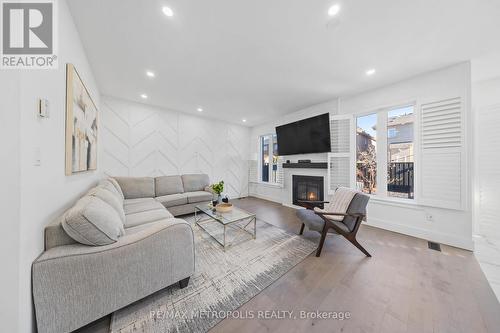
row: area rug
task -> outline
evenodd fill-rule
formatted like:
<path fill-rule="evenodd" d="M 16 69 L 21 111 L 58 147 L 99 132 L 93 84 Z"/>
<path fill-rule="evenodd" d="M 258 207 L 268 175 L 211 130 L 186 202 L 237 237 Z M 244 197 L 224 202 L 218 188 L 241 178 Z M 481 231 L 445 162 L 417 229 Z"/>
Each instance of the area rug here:
<path fill-rule="evenodd" d="M 186 220 L 194 226 L 196 261 L 196 271 L 187 288 L 181 289 L 175 284 L 114 313 L 112 317 L 110 330 L 114 333 L 187 332 L 206 332 L 224 318 L 224 314 L 235 310 L 255 296 L 308 256 L 318 246 L 313 242 L 257 219 L 257 238 L 246 241 L 241 241 L 230 247 L 224 252 L 221 246 L 209 235 L 194 223 L 194 217 L 190 216 Z"/>

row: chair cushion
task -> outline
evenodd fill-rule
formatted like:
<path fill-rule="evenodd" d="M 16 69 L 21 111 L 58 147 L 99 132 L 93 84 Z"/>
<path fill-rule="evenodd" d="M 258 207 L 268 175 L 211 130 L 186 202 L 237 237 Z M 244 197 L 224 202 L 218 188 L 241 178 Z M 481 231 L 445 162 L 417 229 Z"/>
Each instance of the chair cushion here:
<path fill-rule="evenodd" d="M 151 198 L 155 197 L 155 183 L 154 178 L 150 177 L 116 177 L 115 179 L 118 183 L 124 195 L 125 199 L 145 198 L 149 197 Z"/>
<path fill-rule="evenodd" d="M 173 215 L 169 212 L 163 207 L 155 210 L 144 211 L 135 213 L 127 214 L 126 217 L 125 227 L 128 228 L 156 221 L 163 219 L 173 218 Z"/>
<path fill-rule="evenodd" d="M 317 231 L 317 232 L 321 233 L 323 229 L 325 223 L 323 219 L 312 210 L 304 209 L 300 209 L 296 211 L 296 216 L 306 225 L 309 230 Z M 330 221 L 342 230 L 346 232 L 350 232 L 347 226 L 341 222 L 337 221 Z M 336 233 L 334 229 L 329 229 L 329 232 L 333 232 Z"/>
<path fill-rule="evenodd" d="M 68 235 L 76 241 L 83 244 L 95 246 L 111 244 L 117 241 L 120 236 L 124 235 L 124 227 L 119 215 L 109 204 L 97 197 L 91 196 L 85 196 L 79 200 L 76 204 L 65 213 L 62 220 L 62 227 Z"/>
<path fill-rule="evenodd" d="M 123 225 L 125 221 L 125 214 L 123 204 L 119 197 L 114 189 L 110 191 L 108 187 L 104 184 L 98 186 L 91 189 L 87 194 L 88 195 L 100 198 L 102 200 L 107 203 L 115 209 L 119 215 Z"/>
<path fill-rule="evenodd" d="M 184 189 L 181 176 L 176 175 L 174 176 L 164 176 L 155 178 L 155 191 L 157 197 L 172 194 L 183 193 Z"/>
<path fill-rule="evenodd" d="M 366 208 L 370 198 L 369 196 L 363 193 L 358 192 L 354 197 L 351 202 L 347 211 L 347 213 L 352 214 L 361 214 L 366 216 Z M 352 231 L 354 229 L 356 222 L 356 217 L 346 216 L 342 222 Z"/>
<path fill-rule="evenodd" d="M 196 191 L 194 192 L 189 192 L 185 193 L 187 194 L 188 203 L 206 202 L 210 202 L 212 200 L 213 196 L 211 193 L 203 191 Z"/>
<path fill-rule="evenodd" d="M 165 209 L 163 205 L 159 202 L 155 200 L 150 200 L 152 201 L 146 201 L 140 202 L 133 204 L 129 204 L 125 206 L 124 207 L 124 211 L 126 215 L 132 214 L 140 212 L 144 212 L 154 210 L 161 209 Z"/>
<path fill-rule="evenodd" d="M 173 194 L 157 197 L 156 200 L 162 204 L 164 206 L 168 208 L 169 207 L 177 206 L 187 204 L 188 202 L 188 198 L 186 193 L 181 193 L 183 194 Z"/>
<path fill-rule="evenodd" d="M 182 179 L 184 191 L 185 192 L 204 191 L 205 187 L 209 185 L 209 179 L 208 175 L 204 174 L 185 174 L 187 175 L 182 175 Z"/>

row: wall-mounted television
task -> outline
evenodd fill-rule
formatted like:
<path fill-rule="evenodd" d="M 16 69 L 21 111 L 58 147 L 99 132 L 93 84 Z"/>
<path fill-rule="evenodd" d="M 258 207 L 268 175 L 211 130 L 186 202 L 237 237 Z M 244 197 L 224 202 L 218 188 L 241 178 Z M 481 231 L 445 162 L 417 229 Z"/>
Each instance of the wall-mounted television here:
<path fill-rule="evenodd" d="M 313 153 L 331 152 L 330 129 L 329 113 L 320 115 L 295 122 L 276 127 L 276 131 L 278 143 L 279 156 L 289 155 Z"/>

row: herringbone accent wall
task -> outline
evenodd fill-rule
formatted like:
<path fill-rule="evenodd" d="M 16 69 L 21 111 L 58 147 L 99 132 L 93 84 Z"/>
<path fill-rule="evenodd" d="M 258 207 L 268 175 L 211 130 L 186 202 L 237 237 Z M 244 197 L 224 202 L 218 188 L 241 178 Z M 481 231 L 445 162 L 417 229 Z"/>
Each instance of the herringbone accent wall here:
<path fill-rule="evenodd" d="M 108 176 L 154 176 L 207 172 L 212 182 L 223 180 L 226 184 L 224 192 L 232 198 L 248 196 L 248 156 L 250 132 L 248 128 L 214 120 L 189 115 L 184 113 L 163 109 L 103 96 L 100 110 L 101 140 L 103 151 L 100 166 Z"/>

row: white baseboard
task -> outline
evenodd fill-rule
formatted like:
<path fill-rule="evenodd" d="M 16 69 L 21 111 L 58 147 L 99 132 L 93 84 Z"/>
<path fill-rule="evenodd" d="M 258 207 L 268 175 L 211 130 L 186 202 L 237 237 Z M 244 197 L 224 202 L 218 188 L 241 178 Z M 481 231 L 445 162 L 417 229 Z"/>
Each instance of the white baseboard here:
<path fill-rule="evenodd" d="M 411 236 L 422 239 L 456 247 L 471 251 L 473 252 L 474 246 L 472 239 L 468 239 L 454 236 L 437 232 L 414 227 L 410 226 L 393 223 L 380 219 L 368 217 L 369 222 L 366 222 L 367 225 Z"/>

